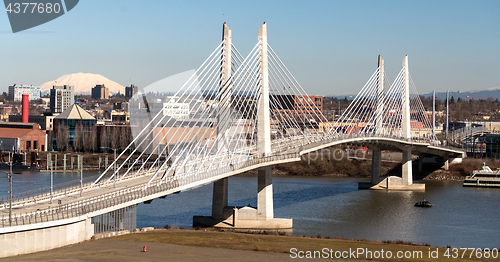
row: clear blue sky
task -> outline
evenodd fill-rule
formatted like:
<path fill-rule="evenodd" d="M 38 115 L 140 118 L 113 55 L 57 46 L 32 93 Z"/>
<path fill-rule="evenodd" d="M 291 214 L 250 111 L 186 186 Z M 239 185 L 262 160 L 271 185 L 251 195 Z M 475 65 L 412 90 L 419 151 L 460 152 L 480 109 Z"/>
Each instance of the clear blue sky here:
<path fill-rule="evenodd" d="M 500 1 L 445 1 L 433 0 L 405 1 L 218 1 L 178 1 L 82 0 L 75 8 L 63 16 L 45 24 L 16 34 L 12 34 L 6 12 L 0 12 L 0 91 L 6 91 L 13 83 L 39 85 L 65 74 L 81 72 L 100 74 L 125 86 L 129 81 L 142 87 L 169 76 L 198 67 L 220 42 L 222 25 L 224 20 L 232 30 L 234 45 L 243 53 L 248 53 L 257 41 L 257 31 L 264 20 L 268 25 L 268 42 L 309 94 L 334 95 L 359 91 L 376 68 L 379 53 L 385 60 L 386 72 L 391 82 L 401 68 L 401 61 L 408 53 L 410 73 L 420 93 L 449 90 L 462 91 L 500 87 Z"/>

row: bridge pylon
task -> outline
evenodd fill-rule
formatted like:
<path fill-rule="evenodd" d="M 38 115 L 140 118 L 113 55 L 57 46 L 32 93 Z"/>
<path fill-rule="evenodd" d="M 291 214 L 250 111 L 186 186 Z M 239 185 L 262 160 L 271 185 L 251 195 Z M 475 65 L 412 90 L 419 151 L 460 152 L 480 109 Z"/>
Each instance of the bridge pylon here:
<path fill-rule="evenodd" d="M 265 23 L 258 29 L 258 40 L 260 43 L 260 71 L 259 104 L 257 110 L 257 133 L 258 151 L 261 156 L 266 156 L 271 154 L 271 134 L 270 110 L 269 82 L 268 59 L 267 32 L 267 26 Z"/>
<path fill-rule="evenodd" d="M 218 96 L 219 102 L 217 117 L 217 137 L 223 136 L 228 127 L 229 123 L 226 119 L 230 109 L 231 89 L 231 31 L 229 27 L 224 22 L 223 27 L 223 32 L 222 36 L 223 46 L 221 53 L 221 65 L 220 84 L 219 91 L 222 95 Z M 224 178 L 213 182 L 213 189 L 212 218 L 221 219 L 224 217 L 224 209 L 228 204 L 228 178 Z M 228 146 L 225 139 L 216 139 L 217 147 L 218 151 L 224 151 Z"/>
<path fill-rule="evenodd" d="M 212 217 L 197 216 L 193 217 L 193 226 L 208 226 L 238 228 L 269 229 L 287 229 L 292 228 L 292 219 L 274 218 L 272 176 L 272 166 L 266 166 L 258 168 L 258 174 L 257 207 L 228 207 L 228 179 L 226 178 L 214 182 L 213 193 Z M 265 23 L 258 29 L 259 54 L 259 76 L 257 116 L 257 154 L 261 157 L 272 156 L 271 143 L 271 128 L 268 55 L 267 32 L 267 26 Z M 227 103 L 227 110 L 230 105 L 229 99 L 231 98 L 231 76 L 231 62 L 230 58 L 231 52 L 231 31 L 224 23 L 223 32 L 223 43 L 221 67 L 221 99 L 219 102 L 223 111 Z M 225 128 L 224 121 L 222 117 L 218 121 L 217 136 L 221 135 Z M 218 148 L 222 148 L 226 145 L 218 145 Z M 218 114 L 221 116 L 226 116 L 229 114 Z"/>
<path fill-rule="evenodd" d="M 425 184 L 413 184 L 412 167 L 412 145 L 405 145 L 398 148 L 402 151 L 402 172 L 401 177 L 397 176 L 389 176 L 381 179 L 382 150 L 380 146 L 375 146 L 371 147 L 372 151 L 372 161 L 371 180 L 368 182 L 360 182 L 357 188 L 364 189 L 375 189 L 398 190 L 425 190 Z M 402 63 L 402 77 L 401 98 L 400 103 L 402 112 L 400 125 L 402 130 L 402 138 L 408 141 L 412 139 L 411 127 L 410 96 L 410 77 L 408 65 L 408 56 L 405 56 Z M 378 60 L 378 79 L 376 89 L 376 103 L 375 126 L 377 135 L 384 135 L 383 127 L 384 109 L 384 95 L 383 91 L 384 85 L 384 61 L 379 55 Z"/>
<path fill-rule="evenodd" d="M 376 118 L 375 116 L 376 125 L 375 123 L 376 128 L 376 132 L 380 134 L 383 132 L 383 127 L 384 105 L 384 61 L 379 54 L 378 61 L 378 69 L 379 67 L 378 76 L 377 88 L 376 99 Z"/>
<path fill-rule="evenodd" d="M 403 133 L 403 138 L 408 140 L 412 138 L 411 134 L 410 117 L 410 90 L 409 77 L 408 58 L 407 54 L 403 60 L 402 65 L 404 69 L 403 90 L 403 111 L 402 120 L 401 124 Z M 403 185 L 409 185 L 413 184 L 412 167 L 412 158 L 411 147 L 403 148 L 402 167 L 402 173 Z"/>

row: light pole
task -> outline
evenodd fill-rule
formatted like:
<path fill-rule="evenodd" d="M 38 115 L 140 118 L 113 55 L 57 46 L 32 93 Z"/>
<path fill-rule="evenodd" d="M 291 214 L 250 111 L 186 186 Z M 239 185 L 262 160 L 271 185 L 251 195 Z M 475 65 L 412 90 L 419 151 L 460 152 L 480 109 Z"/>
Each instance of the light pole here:
<path fill-rule="evenodd" d="M 113 173 L 114 179 L 114 186 L 112 187 L 116 187 L 116 152 L 118 149 L 111 148 L 107 147 L 100 147 L 103 149 L 110 149 L 114 151 L 114 160 L 113 164 L 114 174 Z"/>
<path fill-rule="evenodd" d="M 80 158 L 80 187 L 81 185 L 80 192 L 80 197 L 82 197 L 83 191 L 83 155 L 81 155 Z"/>
<path fill-rule="evenodd" d="M 51 160 L 50 164 L 51 168 L 51 179 L 50 194 L 50 204 L 54 203 L 53 202 L 53 165 Z"/>
<path fill-rule="evenodd" d="M 12 178 L 13 174 L 12 169 L 12 162 L 9 162 L 10 168 L 10 170 L 8 174 L 9 182 L 9 218 L 9 226 L 12 226 L 12 200 L 13 196 L 12 187 Z"/>

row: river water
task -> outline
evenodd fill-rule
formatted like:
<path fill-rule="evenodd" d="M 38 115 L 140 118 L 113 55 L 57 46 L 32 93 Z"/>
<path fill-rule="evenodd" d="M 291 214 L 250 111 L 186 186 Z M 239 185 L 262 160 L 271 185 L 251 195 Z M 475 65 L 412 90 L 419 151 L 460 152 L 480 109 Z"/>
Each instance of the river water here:
<path fill-rule="evenodd" d="M 361 179 L 345 178 L 279 176 L 273 178 L 274 202 L 275 217 L 292 218 L 294 226 L 293 231 L 294 235 L 358 238 L 373 240 L 402 240 L 417 243 L 426 243 L 437 246 L 489 248 L 500 247 L 500 228 L 499 217 L 500 189 L 463 188 L 461 182 L 445 181 L 425 181 L 426 192 L 357 190 L 357 183 Z M 156 199 L 150 204 L 139 204 L 137 211 L 137 227 L 162 227 L 166 225 L 184 227 L 191 227 L 193 215 L 211 215 L 212 183 L 194 189 L 171 195 L 164 199 Z M 230 177 L 229 182 L 229 206 L 256 205 L 257 177 Z M 14 176 L 13 184 L 14 192 L 20 192 L 50 185 L 50 174 L 25 172 Z M 79 174 L 71 173 L 55 173 L 54 178 L 55 184 L 79 179 Z M 6 196 L 8 192 L 8 180 L 5 172 L 0 171 L 0 196 Z M 424 197 L 435 205 L 431 208 L 417 208 L 412 205 Z M 96 172 L 86 172 L 83 176 L 95 176 Z"/>

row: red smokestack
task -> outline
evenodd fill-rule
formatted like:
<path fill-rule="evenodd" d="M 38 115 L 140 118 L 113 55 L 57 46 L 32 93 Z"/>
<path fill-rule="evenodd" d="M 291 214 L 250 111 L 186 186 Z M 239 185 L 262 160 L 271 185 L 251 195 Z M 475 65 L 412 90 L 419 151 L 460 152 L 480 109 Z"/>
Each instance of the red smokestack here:
<path fill-rule="evenodd" d="M 22 97 L 22 122 L 24 123 L 28 123 L 29 115 L 29 94 L 23 94 Z"/>

